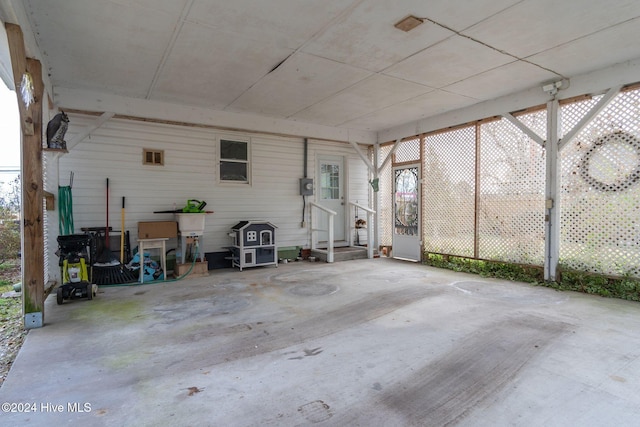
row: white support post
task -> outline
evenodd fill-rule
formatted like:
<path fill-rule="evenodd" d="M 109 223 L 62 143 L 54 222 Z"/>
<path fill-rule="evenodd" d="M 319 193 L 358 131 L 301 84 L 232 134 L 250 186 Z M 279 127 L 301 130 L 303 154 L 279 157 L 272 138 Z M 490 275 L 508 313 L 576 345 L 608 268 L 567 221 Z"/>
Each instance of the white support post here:
<path fill-rule="evenodd" d="M 560 220 L 559 192 L 560 182 L 560 165 L 558 161 L 559 149 L 560 122 L 559 117 L 560 112 L 558 99 L 554 99 L 547 103 L 547 126 L 546 161 L 545 206 L 545 242 L 544 281 L 555 281 L 557 268 L 559 260 Z"/>
<path fill-rule="evenodd" d="M 372 223 L 373 231 L 373 240 L 370 235 L 368 244 L 372 247 L 379 248 L 380 218 L 379 212 L 380 204 L 379 192 L 376 192 L 371 189 L 372 194 L 373 208 L 376 213 L 374 222 Z M 379 143 L 374 144 L 374 154 L 373 158 L 374 162 L 374 171 L 373 178 L 374 180 L 379 179 L 379 168 L 378 168 L 380 148 Z M 379 186 L 379 180 L 378 183 Z"/>

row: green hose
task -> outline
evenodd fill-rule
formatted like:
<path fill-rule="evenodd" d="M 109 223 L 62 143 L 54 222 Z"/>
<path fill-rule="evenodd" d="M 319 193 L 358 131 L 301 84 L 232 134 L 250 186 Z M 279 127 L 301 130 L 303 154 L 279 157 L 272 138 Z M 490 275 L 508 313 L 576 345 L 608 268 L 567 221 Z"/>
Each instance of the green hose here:
<path fill-rule="evenodd" d="M 70 235 L 74 233 L 73 212 L 72 193 L 71 186 L 59 186 L 58 191 L 59 220 L 59 235 Z"/>

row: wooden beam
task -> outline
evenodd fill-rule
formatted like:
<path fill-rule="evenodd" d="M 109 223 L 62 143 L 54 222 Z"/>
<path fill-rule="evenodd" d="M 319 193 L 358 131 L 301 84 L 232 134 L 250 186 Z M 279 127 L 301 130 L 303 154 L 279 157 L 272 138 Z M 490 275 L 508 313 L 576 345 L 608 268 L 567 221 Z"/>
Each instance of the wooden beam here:
<path fill-rule="evenodd" d="M 33 121 L 34 135 L 24 135 L 22 151 L 22 192 L 23 230 L 22 272 L 23 278 L 23 306 L 26 328 L 43 326 L 44 320 L 44 252 L 43 199 L 42 146 L 42 97 L 44 89 L 40 62 L 34 59 L 27 59 L 27 69 L 33 79 L 35 100 L 30 106 L 28 110 Z M 41 313 L 40 320 L 33 320 L 36 324 L 30 325 L 28 313 Z"/>
<path fill-rule="evenodd" d="M 21 130 L 24 135 L 34 135 L 33 120 L 30 116 L 25 104 L 22 99 L 21 92 L 21 85 L 23 76 L 27 70 L 27 61 L 23 35 L 20 26 L 14 24 L 6 23 L 5 25 L 10 53 L 16 94 L 18 99 L 18 103 L 21 125 Z"/>
<path fill-rule="evenodd" d="M 43 194 L 45 202 L 45 206 L 47 211 L 51 211 L 55 210 L 55 195 L 47 191 L 43 191 Z"/>
<path fill-rule="evenodd" d="M 26 329 L 43 326 L 44 321 L 44 256 L 43 199 L 42 148 L 42 105 L 44 88 L 40 61 L 26 58 L 23 35 L 19 26 L 12 24 L 5 24 L 6 28 L 21 122 L 22 138 L 21 180 L 22 192 L 22 265 L 23 303 L 24 325 Z M 28 107 L 21 96 L 20 87 L 25 72 L 30 74 L 33 84 L 33 101 Z"/>

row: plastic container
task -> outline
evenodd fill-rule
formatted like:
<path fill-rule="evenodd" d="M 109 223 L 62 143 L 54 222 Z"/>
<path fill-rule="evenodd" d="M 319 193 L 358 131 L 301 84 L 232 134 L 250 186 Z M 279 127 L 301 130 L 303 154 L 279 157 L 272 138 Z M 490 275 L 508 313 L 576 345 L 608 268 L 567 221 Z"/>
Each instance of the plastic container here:
<path fill-rule="evenodd" d="M 182 235 L 201 235 L 204 233 L 205 223 L 205 217 L 206 213 L 176 213 L 175 215 L 177 219 L 179 231 Z"/>
<path fill-rule="evenodd" d="M 75 283 L 77 283 L 81 281 L 80 274 L 80 268 L 76 267 L 69 267 L 68 269 L 68 273 L 70 282 Z"/>

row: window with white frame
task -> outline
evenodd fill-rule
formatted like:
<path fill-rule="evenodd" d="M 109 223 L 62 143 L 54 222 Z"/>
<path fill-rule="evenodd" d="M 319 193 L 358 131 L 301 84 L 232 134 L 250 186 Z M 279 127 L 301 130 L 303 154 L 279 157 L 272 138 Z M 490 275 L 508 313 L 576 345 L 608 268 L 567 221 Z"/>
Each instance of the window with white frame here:
<path fill-rule="evenodd" d="M 250 145 L 249 140 L 220 138 L 219 143 L 220 164 L 219 171 L 219 178 L 221 182 L 227 182 L 250 183 Z"/>

